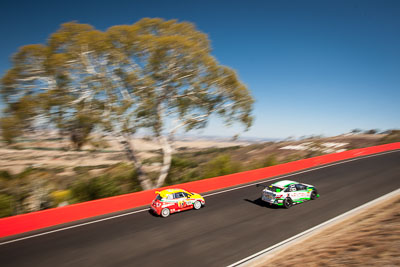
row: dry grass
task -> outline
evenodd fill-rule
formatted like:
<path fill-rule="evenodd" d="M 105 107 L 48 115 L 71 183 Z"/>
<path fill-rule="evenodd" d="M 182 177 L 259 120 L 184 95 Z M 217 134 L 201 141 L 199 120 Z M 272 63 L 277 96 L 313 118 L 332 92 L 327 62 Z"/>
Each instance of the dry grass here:
<path fill-rule="evenodd" d="M 12 174 L 20 173 L 28 167 L 55 168 L 63 168 L 67 171 L 59 175 L 64 175 L 69 174 L 72 168 L 78 166 L 87 166 L 110 165 L 116 164 L 122 162 L 127 162 L 127 157 L 119 143 L 111 137 L 107 137 L 103 140 L 107 147 L 97 150 L 89 143 L 82 148 L 82 151 L 76 151 L 72 150 L 71 144 L 68 139 L 59 139 L 58 135 L 47 133 L 42 134 L 32 134 L 24 136 L 24 141 L 19 142 L 13 146 L 6 146 L 5 142 L 0 142 L 0 170 L 6 170 Z M 297 145 L 307 142 L 338 142 L 349 143 L 347 149 L 376 145 L 382 137 L 382 135 L 361 135 L 341 136 L 319 139 L 314 139 L 298 141 L 274 142 L 259 144 L 252 144 L 248 142 L 242 142 L 238 141 L 232 142 L 212 140 L 187 140 L 187 141 L 176 139 L 173 145 L 177 156 L 179 152 L 189 152 L 204 151 L 211 148 L 224 148 L 236 146 L 241 148 L 234 150 L 228 152 L 234 161 L 242 162 L 244 166 L 251 166 L 252 163 L 263 160 L 270 155 L 275 155 L 277 162 L 286 162 L 317 155 L 308 155 L 308 151 L 286 150 L 280 148 L 289 145 Z M 138 138 L 133 138 L 132 143 L 138 154 L 138 158 L 142 160 L 159 156 L 161 148 L 158 143 L 150 140 Z M 152 171 L 158 171 L 158 167 L 150 166 L 144 166 Z M 220 153 L 217 149 L 215 154 Z"/>
<path fill-rule="evenodd" d="M 330 227 L 317 234 L 292 245 L 274 254 L 262 259 L 262 263 L 256 266 L 356 266 L 400 266 L 400 194 L 390 200 L 376 205 L 369 209 L 344 221 Z"/>
<path fill-rule="evenodd" d="M 55 136 L 47 135 L 43 136 L 35 135 L 24 136 L 27 141 L 17 143 L 16 147 L 12 147 L 8 146 L 4 143 L 0 143 L 0 170 L 6 170 L 13 174 L 19 173 L 28 167 L 34 167 L 51 168 L 62 167 L 68 170 L 77 166 L 87 166 L 110 165 L 116 164 L 122 162 L 128 162 L 126 155 L 119 143 L 115 140 L 111 138 L 105 139 L 108 147 L 100 151 L 96 151 L 89 145 L 85 145 L 81 151 L 75 151 L 71 149 L 71 145 L 68 139 L 62 140 L 48 140 Z M 174 148 L 178 150 L 183 148 L 191 150 L 195 150 L 214 147 L 217 148 L 228 147 L 237 145 L 244 146 L 250 144 L 246 142 L 226 142 L 202 140 L 184 141 L 177 140 L 173 144 Z M 142 160 L 159 155 L 160 145 L 156 142 L 138 138 L 131 139 L 133 147 L 138 151 L 138 157 Z"/>

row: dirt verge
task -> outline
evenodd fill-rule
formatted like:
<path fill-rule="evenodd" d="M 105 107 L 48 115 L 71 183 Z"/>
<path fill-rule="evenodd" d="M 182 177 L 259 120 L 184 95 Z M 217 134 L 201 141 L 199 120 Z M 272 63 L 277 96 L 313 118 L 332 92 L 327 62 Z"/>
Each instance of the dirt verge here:
<path fill-rule="evenodd" d="M 268 255 L 258 259 L 250 264 L 252 266 L 292 266 L 296 265 L 309 266 L 400 266 L 400 194 L 397 195 L 383 202 L 379 202 L 366 210 L 337 223 L 302 240 Z"/>

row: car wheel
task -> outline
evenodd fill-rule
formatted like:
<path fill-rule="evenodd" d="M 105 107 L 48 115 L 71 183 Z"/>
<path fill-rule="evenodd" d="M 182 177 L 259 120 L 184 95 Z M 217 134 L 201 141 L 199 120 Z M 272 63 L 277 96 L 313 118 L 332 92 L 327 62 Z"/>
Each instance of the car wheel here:
<path fill-rule="evenodd" d="M 193 208 L 196 210 L 200 209 L 202 205 L 200 201 L 195 201 L 193 205 Z"/>
<path fill-rule="evenodd" d="M 165 209 L 162 209 L 161 214 L 162 218 L 163 216 L 164 218 L 169 216 L 170 214 L 170 210 L 168 208 L 163 208 Z"/>
<path fill-rule="evenodd" d="M 317 193 L 314 189 L 311 193 L 310 198 L 312 200 L 316 199 L 317 197 Z"/>
<path fill-rule="evenodd" d="M 286 209 L 290 208 L 293 204 L 293 202 L 291 198 L 286 198 L 283 203 L 283 204 Z"/>

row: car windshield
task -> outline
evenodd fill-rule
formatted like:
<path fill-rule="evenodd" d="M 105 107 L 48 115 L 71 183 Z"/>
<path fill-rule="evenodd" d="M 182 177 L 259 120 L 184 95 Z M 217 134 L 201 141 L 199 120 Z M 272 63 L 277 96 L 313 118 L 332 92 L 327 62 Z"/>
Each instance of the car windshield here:
<path fill-rule="evenodd" d="M 156 200 L 162 200 L 162 198 L 159 194 L 156 196 Z"/>
<path fill-rule="evenodd" d="M 283 190 L 281 188 L 274 186 L 270 185 L 272 186 L 267 187 L 268 190 L 274 192 L 280 192 Z"/>

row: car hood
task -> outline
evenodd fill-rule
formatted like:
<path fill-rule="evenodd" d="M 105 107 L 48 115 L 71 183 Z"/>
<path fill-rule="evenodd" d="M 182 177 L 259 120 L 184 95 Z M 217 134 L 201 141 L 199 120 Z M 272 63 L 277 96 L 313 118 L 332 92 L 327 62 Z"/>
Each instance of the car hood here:
<path fill-rule="evenodd" d="M 191 192 L 191 197 L 189 198 L 202 199 L 204 198 L 199 194 Z"/>

